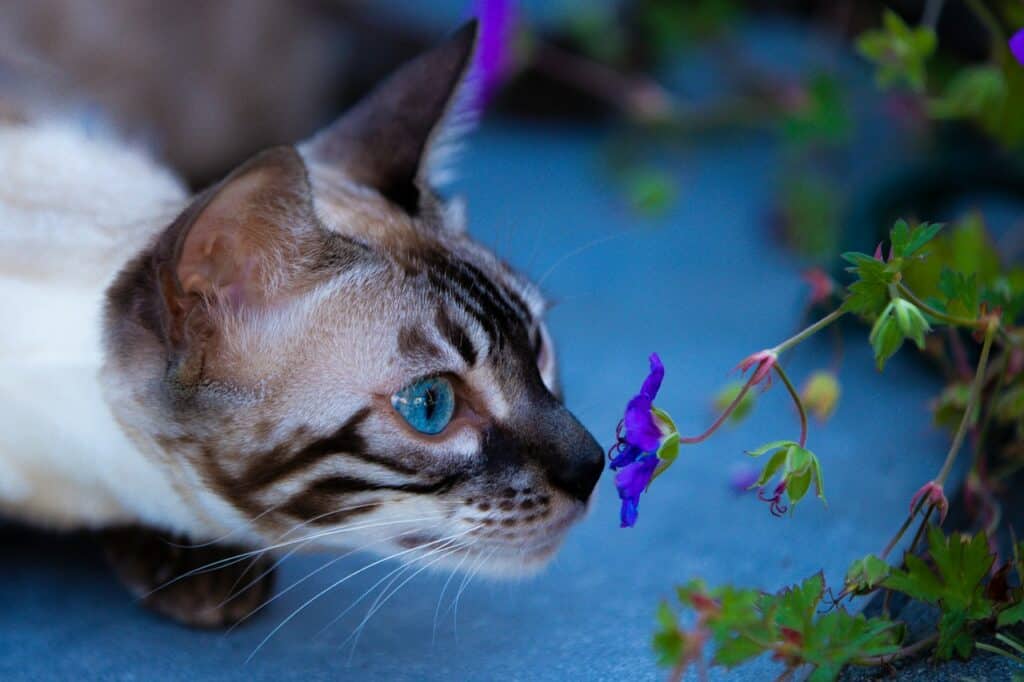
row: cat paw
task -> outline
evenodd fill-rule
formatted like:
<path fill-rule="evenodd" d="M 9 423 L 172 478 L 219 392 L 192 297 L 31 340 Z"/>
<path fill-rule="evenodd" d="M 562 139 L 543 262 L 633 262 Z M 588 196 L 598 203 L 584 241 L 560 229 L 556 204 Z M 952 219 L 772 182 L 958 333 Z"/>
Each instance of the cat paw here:
<path fill-rule="evenodd" d="M 216 544 L 198 547 L 188 539 L 145 528 L 133 527 L 106 531 L 104 539 L 106 557 L 122 583 L 148 608 L 187 626 L 203 628 L 222 628 L 238 623 L 266 601 L 271 596 L 274 580 L 273 558 L 266 555 L 247 557 L 236 562 L 226 560 L 247 552 L 245 548 Z"/>

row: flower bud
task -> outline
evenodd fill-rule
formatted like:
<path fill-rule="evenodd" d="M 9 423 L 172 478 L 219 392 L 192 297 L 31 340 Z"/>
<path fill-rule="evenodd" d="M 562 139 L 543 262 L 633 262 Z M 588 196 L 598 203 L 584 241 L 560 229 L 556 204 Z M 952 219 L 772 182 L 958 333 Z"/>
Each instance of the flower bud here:
<path fill-rule="evenodd" d="M 810 412 L 818 419 L 824 421 L 832 414 L 836 407 L 840 394 L 840 387 L 837 377 L 832 371 L 820 370 L 813 373 L 805 383 L 801 392 L 801 399 Z"/>

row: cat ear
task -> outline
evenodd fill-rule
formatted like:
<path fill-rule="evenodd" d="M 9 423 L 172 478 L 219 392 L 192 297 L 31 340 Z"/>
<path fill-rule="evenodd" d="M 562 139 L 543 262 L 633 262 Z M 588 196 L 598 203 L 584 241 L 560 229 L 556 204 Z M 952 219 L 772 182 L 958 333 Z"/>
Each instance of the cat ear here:
<path fill-rule="evenodd" d="M 200 195 L 164 235 L 157 250 L 164 255 L 158 268 L 161 292 L 167 316 L 167 336 L 176 345 L 182 343 L 195 325 L 211 322 L 194 313 L 199 306 L 206 312 L 217 308 L 230 310 L 267 306 L 294 287 L 304 264 L 323 239 L 313 210 L 310 187 L 305 164 L 293 147 L 280 147 L 261 153 L 241 166 L 221 182 Z"/>
<path fill-rule="evenodd" d="M 474 50 L 477 34 L 477 20 L 471 20 L 445 42 L 403 66 L 332 125 L 312 138 L 303 149 L 310 159 L 340 167 L 353 181 L 375 190 L 413 215 L 420 209 L 420 194 L 431 181 L 439 181 L 440 164 L 455 135 L 471 123 L 472 108 L 468 106 L 471 95 L 464 81 Z"/>

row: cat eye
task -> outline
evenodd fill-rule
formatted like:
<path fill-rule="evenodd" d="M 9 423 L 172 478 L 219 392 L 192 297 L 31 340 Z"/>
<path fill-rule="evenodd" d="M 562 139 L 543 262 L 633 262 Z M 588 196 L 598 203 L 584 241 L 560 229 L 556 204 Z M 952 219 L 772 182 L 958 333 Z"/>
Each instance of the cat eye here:
<path fill-rule="evenodd" d="M 455 396 L 451 381 L 442 377 L 429 377 L 412 383 L 394 394 L 391 399 L 392 405 L 398 414 L 413 428 L 419 432 L 429 435 L 435 435 L 443 431 L 451 420 L 455 409 Z"/>

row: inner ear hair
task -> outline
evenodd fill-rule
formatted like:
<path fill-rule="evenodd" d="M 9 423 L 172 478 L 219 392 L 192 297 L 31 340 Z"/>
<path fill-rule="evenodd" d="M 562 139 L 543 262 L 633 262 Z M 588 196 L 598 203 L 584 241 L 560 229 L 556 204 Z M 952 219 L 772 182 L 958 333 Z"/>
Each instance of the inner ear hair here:
<path fill-rule="evenodd" d="M 313 210 L 310 185 L 302 158 L 292 146 L 266 150 L 238 168 L 224 180 L 202 193 L 165 233 L 157 249 L 158 281 L 167 318 L 165 330 L 173 346 L 188 345 L 190 337 L 203 336 L 212 331 L 212 310 L 230 311 L 267 306 L 296 290 L 325 237 Z"/>
<path fill-rule="evenodd" d="M 302 148 L 312 160 L 338 167 L 353 181 L 378 192 L 411 215 L 416 215 L 421 207 L 424 194 L 429 194 L 430 159 L 437 156 L 433 147 L 447 143 L 447 128 L 464 114 L 463 82 L 472 60 L 477 36 L 477 22 L 473 19 L 457 31 L 445 42 L 403 66 L 332 125 L 308 141 Z"/>

